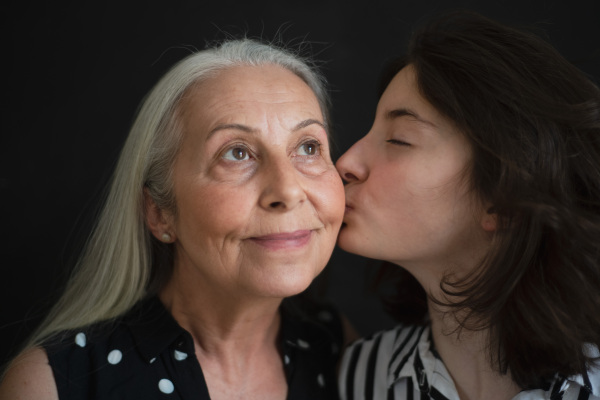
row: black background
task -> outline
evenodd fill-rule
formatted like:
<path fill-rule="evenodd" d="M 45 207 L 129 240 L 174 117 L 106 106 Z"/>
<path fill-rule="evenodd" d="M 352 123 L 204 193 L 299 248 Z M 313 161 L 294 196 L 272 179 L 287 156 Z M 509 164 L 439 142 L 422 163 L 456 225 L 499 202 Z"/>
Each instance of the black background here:
<path fill-rule="evenodd" d="M 314 54 L 329 82 L 333 99 L 333 132 L 336 143 L 335 158 L 369 130 L 376 104 L 375 87 L 379 71 L 387 58 L 402 53 L 410 31 L 428 17 L 446 9 L 469 8 L 506 23 L 536 26 L 562 54 L 591 76 L 600 79 L 600 0 L 437 1 L 433 0 L 371 2 L 321 1 L 288 2 L 284 1 L 243 2 L 217 1 L 73 2 L 23 2 L 3 5 L 2 63 L 4 67 L 0 145 L 0 360 L 4 361 L 41 318 L 57 294 L 90 227 L 93 216 L 141 98 L 173 63 L 209 42 L 231 34 L 272 39 L 278 36 L 287 43 L 309 42 L 307 50 Z M 369 286 L 375 270 L 372 262 L 336 249 L 326 273 L 320 279 L 325 295 L 346 314 L 361 334 L 366 334 L 392 325 Z"/>

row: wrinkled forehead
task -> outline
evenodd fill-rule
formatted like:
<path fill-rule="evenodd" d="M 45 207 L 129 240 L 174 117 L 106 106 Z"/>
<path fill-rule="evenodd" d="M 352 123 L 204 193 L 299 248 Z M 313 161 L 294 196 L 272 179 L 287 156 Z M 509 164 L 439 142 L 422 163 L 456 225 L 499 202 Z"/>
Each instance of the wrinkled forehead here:
<path fill-rule="evenodd" d="M 213 117 L 218 113 L 237 108 L 243 111 L 245 105 L 259 103 L 272 105 L 283 104 L 294 104 L 301 108 L 312 109 L 316 107 L 319 111 L 319 117 L 325 124 L 323 111 L 319 100 L 311 88 L 296 74 L 281 66 L 268 64 L 259 66 L 234 66 L 216 71 L 205 78 L 196 82 L 188 88 L 182 97 L 178 105 L 178 116 L 188 119 L 200 111 L 209 111 L 207 115 Z"/>

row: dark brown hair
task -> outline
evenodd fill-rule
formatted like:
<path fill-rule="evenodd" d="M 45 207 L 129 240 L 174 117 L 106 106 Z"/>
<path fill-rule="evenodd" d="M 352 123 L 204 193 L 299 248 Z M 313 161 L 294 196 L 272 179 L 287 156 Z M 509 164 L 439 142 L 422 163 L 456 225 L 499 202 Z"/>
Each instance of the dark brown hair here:
<path fill-rule="evenodd" d="M 440 284 L 452 309 L 467 313 L 460 325 L 466 329 L 490 329 L 490 358 L 501 373 L 510 373 L 515 382 L 524 389 L 538 387 L 557 373 L 565 377 L 584 373 L 591 360 L 583 350 L 585 342 L 600 346 L 600 90 L 592 81 L 537 35 L 500 24 L 476 13 L 461 11 L 440 16 L 413 35 L 406 55 L 390 63 L 383 75 L 383 88 L 406 64 L 414 67 L 420 92 L 436 109 L 456 124 L 473 145 L 473 157 L 470 178 L 473 190 L 485 201 L 493 205 L 491 211 L 498 216 L 498 229 L 494 235 L 491 252 L 472 274 L 459 280 L 448 277 Z M 409 280 L 408 285 L 416 285 L 416 280 Z M 404 294 L 404 286 L 397 290 Z"/>

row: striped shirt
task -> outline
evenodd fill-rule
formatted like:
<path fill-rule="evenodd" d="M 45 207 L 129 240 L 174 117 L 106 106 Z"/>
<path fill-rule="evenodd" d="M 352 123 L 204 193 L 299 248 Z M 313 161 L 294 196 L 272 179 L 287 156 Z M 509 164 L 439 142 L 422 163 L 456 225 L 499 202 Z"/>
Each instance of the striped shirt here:
<path fill-rule="evenodd" d="M 348 347 L 343 356 L 339 378 L 339 389 L 342 400 L 353 400 L 366 399 L 371 400 L 412 399 L 459 400 L 457 390 L 451 377 L 432 344 L 431 335 L 429 326 L 400 326 L 391 330 L 378 332 L 370 337 L 358 340 Z M 544 399 L 559 400 L 600 400 L 600 365 L 596 364 L 595 368 L 589 370 L 585 376 L 578 376 L 565 379 L 558 377 L 546 387 L 541 389 L 521 391 L 512 400 L 539 400 Z M 595 346 L 588 346 L 587 350 L 589 355 L 598 357 L 600 353 Z"/>

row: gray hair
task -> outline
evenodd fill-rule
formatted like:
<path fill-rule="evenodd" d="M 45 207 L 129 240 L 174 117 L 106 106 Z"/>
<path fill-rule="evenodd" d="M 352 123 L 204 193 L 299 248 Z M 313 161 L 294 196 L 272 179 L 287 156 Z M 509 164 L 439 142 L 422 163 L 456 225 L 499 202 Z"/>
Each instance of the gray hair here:
<path fill-rule="evenodd" d="M 146 227 L 144 207 L 144 188 L 148 188 L 149 194 L 159 207 L 174 210 L 173 186 L 171 172 L 182 136 L 182 131 L 178 116 L 178 107 L 187 90 L 195 84 L 208 79 L 220 71 L 236 66 L 278 65 L 296 74 L 310 87 L 318 99 L 326 126 L 329 126 L 328 106 L 329 102 L 323 78 L 307 60 L 283 48 L 249 39 L 227 40 L 216 46 L 191 54 L 179 62 L 166 73 L 145 98 L 127 138 L 119 158 L 105 204 L 62 296 L 30 342 L 30 346 L 39 345 L 42 340 L 55 332 L 84 326 L 92 323 L 117 317 L 129 309 L 143 297 L 156 290 L 170 274 L 172 263 L 160 261 L 159 254 L 171 251 L 169 246 L 154 239 Z"/>

